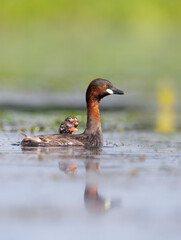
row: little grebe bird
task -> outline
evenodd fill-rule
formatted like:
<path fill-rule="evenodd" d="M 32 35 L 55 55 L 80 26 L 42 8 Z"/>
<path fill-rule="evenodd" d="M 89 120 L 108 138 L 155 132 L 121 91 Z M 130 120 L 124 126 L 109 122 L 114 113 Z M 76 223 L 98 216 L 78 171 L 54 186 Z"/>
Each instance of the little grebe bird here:
<path fill-rule="evenodd" d="M 70 135 L 73 131 L 74 132 L 79 130 L 74 126 L 74 124 L 67 121 L 65 121 L 61 123 L 59 128 L 59 132 L 60 134 L 65 133 L 69 133 Z"/>
<path fill-rule="evenodd" d="M 79 123 L 78 119 L 76 118 L 78 117 L 73 116 L 69 116 L 64 120 L 69 122 L 73 124 L 74 124 L 75 127 L 77 127 Z"/>
<path fill-rule="evenodd" d="M 69 116 L 64 120 L 66 121 L 63 121 L 60 125 L 59 129 L 59 133 L 71 133 L 79 130 L 76 129 L 77 125 L 78 127 L 78 123 L 79 123 L 77 118 L 73 116 Z"/>
<path fill-rule="evenodd" d="M 71 134 L 55 134 L 41 135 L 33 137 L 24 137 L 21 143 L 22 146 L 40 146 L 44 147 L 57 146 L 73 146 L 96 147 L 103 147 L 103 139 L 101 125 L 99 108 L 99 104 L 100 100 L 106 96 L 113 94 L 117 94 L 121 95 L 125 93 L 124 92 L 114 87 L 110 81 L 103 79 L 99 78 L 92 81 L 89 85 L 86 92 L 87 114 L 87 122 L 85 131 L 81 134 L 69 135 Z"/>

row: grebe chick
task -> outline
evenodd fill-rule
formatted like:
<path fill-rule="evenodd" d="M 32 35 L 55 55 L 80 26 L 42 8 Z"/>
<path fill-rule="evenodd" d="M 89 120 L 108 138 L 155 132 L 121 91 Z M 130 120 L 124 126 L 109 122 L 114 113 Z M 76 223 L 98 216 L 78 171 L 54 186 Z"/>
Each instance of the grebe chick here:
<path fill-rule="evenodd" d="M 59 132 L 60 134 L 64 133 L 73 134 L 71 133 L 79 130 L 73 125 L 75 124 L 68 122 L 70 121 L 65 121 L 61 123 L 59 128 Z"/>
<path fill-rule="evenodd" d="M 99 103 L 102 98 L 109 95 L 116 94 L 123 95 L 124 92 L 114 87 L 110 81 L 103 79 L 99 78 L 92 81 L 89 85 L 86 92 L 87 114 L 87 122 L 85 130 L 82 134 L 73 134 L 75 135 L 67 134 L 55 134 L 41 135 L 33 137 L 24 137 L 21 143 L 22 146 L 40 146 L 44 147 L 59 146 L 73 146 L 96 147 L 103 147 L 103 138 L 101 126 L 99 107 Z"/>
<path fill-rule="evenodd" d="M 78 130 L 75 128 L 77 127 L 79 123 L 77 118 L 73 116 L 69 116 L 64 120 L 66 121 L 64 121 L 60 124 L 59 131 L 57 132 L 62 133 L 71 133 Z"/>
<path fill-rule="evenodd" d="M 74 124 L 75 127 L 77 127 L 79 123 L 78 119 L 76 118 L 78 117 L 73 116 L 69 116 L 64 120 L 69 122 L 73 124 Z"/>

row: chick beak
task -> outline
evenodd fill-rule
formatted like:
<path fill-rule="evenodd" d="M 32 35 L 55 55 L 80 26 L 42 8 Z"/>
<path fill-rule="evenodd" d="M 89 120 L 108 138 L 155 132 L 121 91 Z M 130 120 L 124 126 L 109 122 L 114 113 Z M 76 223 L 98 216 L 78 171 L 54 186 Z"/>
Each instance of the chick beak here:
<path fill-rule="evenodd" d="M 79 130 L 78 129 L 74 127 L 73 127 L 69 129 L 70 132 L 74 132 Z"/>
<path fill-rule="evenodd" d="M 73 123 L 76 128 L 78 126 L 78 122 L 76 121 L 73 122 Z"/>

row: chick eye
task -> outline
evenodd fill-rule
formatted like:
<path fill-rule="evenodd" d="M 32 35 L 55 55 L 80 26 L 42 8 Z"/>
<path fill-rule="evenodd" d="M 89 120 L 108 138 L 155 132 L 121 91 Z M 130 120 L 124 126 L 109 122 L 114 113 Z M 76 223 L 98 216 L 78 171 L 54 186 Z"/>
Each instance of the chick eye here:
<path fill-rule="evenodd" d="M 102 86 L 103 89 L 107 89 L 107 86 L 105 85 Z"/>

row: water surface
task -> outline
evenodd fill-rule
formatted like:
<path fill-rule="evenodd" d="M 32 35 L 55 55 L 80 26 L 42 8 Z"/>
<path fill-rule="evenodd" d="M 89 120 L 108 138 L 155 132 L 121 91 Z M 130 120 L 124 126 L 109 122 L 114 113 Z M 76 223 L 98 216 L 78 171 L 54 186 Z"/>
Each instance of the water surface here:
<path fill-rule="evenodd" d="M 1 238 L 5 240 L 36 239 L 119 239 L 180 239 L 181 235 L 180 225 L 181 221 L 181 149 L 179 134 L 164 136 L 147 131 L 126 131 L 119 133 L 104 133 L 104 145 L 103 149 L 89 150 L 82 148 L 23 148 L 18 144 L 22 138 L 13 132 L 0 132 L 0 188 L 1 192 L 0 213 Z"/>

